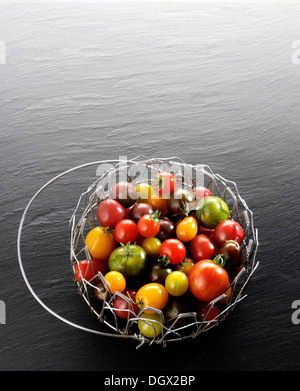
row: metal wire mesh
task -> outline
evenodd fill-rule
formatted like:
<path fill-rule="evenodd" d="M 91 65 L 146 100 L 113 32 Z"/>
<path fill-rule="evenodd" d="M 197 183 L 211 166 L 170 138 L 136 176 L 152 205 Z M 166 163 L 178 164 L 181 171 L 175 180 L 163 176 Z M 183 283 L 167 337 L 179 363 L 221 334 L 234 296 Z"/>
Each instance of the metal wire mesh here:
<path fill-rule="evenodd" d="M 223 199 L 229 207 L 230 213 L 230 218 L 236 221 L 242 226 L 244 233 L 244 238 L 241 244 L 243 257 L 242 269 L 230 282 L 231 290 L 230 298 L 223 294 L 208 304 L 206 318 L 213 307 L 222 303 L 220 313 L 213 319 L 200 319 L 195 312 L 182 313 L 167 322 L 162 311 L 149 307 L 143 307 L 138 315 L 134 312 L 132 301 L 125 295 L 119 292 L 111 294 L 102 273 L 98 273 L 92 280 L 88 280 L 82 274 L 80 282 L 76 281 L 79 293 L 83 298 L 93 314 L 107 327 L 106 335 L 132 338 L 140 342 L 139 347 L 146 343 L 151 343 L 161 344 L 165 347 L 167 343 L 190 338 L 194 338 L 218 325 L 226 319 L 238 303 L 246 297 L 244 293 L 246 287 L 257 267 L 256 255 L 258 247 L 258 231 L 254 228 L 253 214 L 239 193 L 235 183 L 213 173 L 208 165 L 189 165 L 177 157 L 151 159 L 141 156 L 131 160 L 125 160 L 98 162 L 100 175 L 98 179 L 81 195 L 70 221 L 70 246 L 71 264 L 75 274 L 75 265 L 84 259 L 89 261 L 89 267 L 93 268 L 91 256 L 85 243 L 86 233 L 99 224 L 96 218 L 96 211 L 100 202 L 109 197 L 109 192 L 111 181 L 124 177 L 135 185 L 148 180 L 155 173 L 171 170 L 181 187 L 190 189 L 194 186 L 201 185 L 207 187 L 214 195 Z M 162 330 L 161 334 L 157 336 L 153 323 L 147 323 L 153 328 L 154 337 L 150 339 L 145 337 L 138 331 L 137 324 L 145 310 L 149 310 L 159 315 L 160 321 L 150 321 L 158 323 Z M 128 303 L 127 320 L 121 320 L 114 311 L 113 304 L 118 295 Z M 102 303 L 95 299 L 94 293 L 98 282 L 102 283 L 108 293 L 104 295 L 99 291 L 102 296 Z M 109 162 L 110 168 L 101 171 L 101 165 L 105 166 Z"/>

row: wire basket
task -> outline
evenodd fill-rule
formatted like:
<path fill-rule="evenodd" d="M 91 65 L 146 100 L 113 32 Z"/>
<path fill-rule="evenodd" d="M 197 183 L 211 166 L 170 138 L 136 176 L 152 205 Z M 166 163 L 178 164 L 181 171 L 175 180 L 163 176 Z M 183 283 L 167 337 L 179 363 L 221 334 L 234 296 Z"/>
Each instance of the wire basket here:
<path fill-rule="evenodd" d="M 99 225 L 96 216 L 96 211 L 100 202 L 109 197 L 109 192 L 112 182 L 124 179 L 136 185 L 142 182 L 146 182 L 157 173 L 163 171 L 171 171 L 175 176 L 178 184 L 183 188 L 191 190 L 195 186 L 201 185 L 209 189 L 212 194 L 223 199 L 228 205 L 230 212 L 230 218 L 236 221 L 243 227 L 244 237 L 241 245 L 243 258 L 242 267 L 238 274 L 230 281 L 231 291 L 230 299 L 224 293 L 207 305 L 207 315 L 216 304 L 221 309 L 214 319 L 199 319 L 196 312 L 181 313 L 173 319 L 166 322 L 164 312 L 150 307 L 144 307 L 137 315 L 133 309 L 133 304 L 130 298 L 119 292 L 111 294 L 101 271 L 93 279 L 87 280 L 83 274 L 80 281 L 75 280 L 78 288 L 78 292 L 83 298 L 93 314 L 106 326 L 108 331 L 100 333 L 109 336 L 136 339 L 139 343 L 138 348 L 145 343 L 151 343 L 161 344 L 165 347 L 167 343 L 196 337 L 212 328 L 217 326 L 226 319 L 238 303 L 246 297 L 244 291 L 258 264 L 256 257 L 258 246 L 258 231 L 254 227 L 253 214 L 239 193 L 235 183 L 213 173 L 208 165 L 190 165 L 177 158 L 157 158 L 151 159 L 142 156 L 131 160 L 125 160 L 97 162 L 99 177 L 80 197 L 78 203 L 70 220 L 70 250 L 71 263 L 74 274 L 76 265 L 82 260 L 88 260 L 89 267 L 93 268 L 91 256 L 85 243 L 85 238 L 88 231 Z M 154 332 L 154 338 L 146 338 L 139 331 L 137 325 L 142 315 L 147 309 L 159 315 L 160 321 L 151 321 L 158 323 L 162 330 L 158 337 L 153 323 L 149 323 Z M 128 303 L 128 315 L 126 320 L 120 319 L 114 311 L 113 304 L 118 295 Z M 106 289 L 105 295 L 99 292 L 102 296 L 102 302 L 95 300 L 95 291 L 98 282 L 101 282 Z"/>

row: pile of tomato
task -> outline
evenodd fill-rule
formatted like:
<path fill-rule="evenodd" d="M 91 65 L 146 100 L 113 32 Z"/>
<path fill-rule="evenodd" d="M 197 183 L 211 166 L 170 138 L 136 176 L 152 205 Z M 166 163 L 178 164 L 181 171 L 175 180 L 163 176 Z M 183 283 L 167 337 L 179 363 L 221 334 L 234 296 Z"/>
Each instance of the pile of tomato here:
<path fill-rule="evenodd" d="M 224 304 L 231 294 L 230 281 L 240 270 L 242 263 L 241 243 L 244 236 L 243 228 L 231 218 L 229 208 L 224 200 L 211 194 L 210 190 L 202 186 L 197 186 L 190 190 L 177 186 L 176 179 L 172 173 L 160 172 L 149 181 L 134 186 L 132 182 L 119 182 L 110 190 L 109 197 L 101 201 L 97 209 L 97 218 L 99 225 L 89 231 L 85 239 L 86 246 L 92 258 L 91 262 L 84 260 L 77 263 L 75 267 L 75 278 L 80 284 L 82 276 L 88 281 L 93 280 L 95 297 L 102 302 L 110 295 L 119 292 L 126 296 L 127 300 L 118 295 L 114 296 L 113 309 L 119 318 L 126 319 L 138 317 L 138 325 L 140 333 L 149 339 L 162 333 L 160 310 L 164 314 L 165 323 L 170 324 L 175 321 L 178 326 L 185 324 L 188 319 L 179 314 L 196 313 L 199 320 L 212 320 L 220 313 L 219 306 Z M 224 294 L 225 298 L 212 307 L 207 304 Z M 104 277 L 106 284 L 96 277 L 100 271 Z"/>

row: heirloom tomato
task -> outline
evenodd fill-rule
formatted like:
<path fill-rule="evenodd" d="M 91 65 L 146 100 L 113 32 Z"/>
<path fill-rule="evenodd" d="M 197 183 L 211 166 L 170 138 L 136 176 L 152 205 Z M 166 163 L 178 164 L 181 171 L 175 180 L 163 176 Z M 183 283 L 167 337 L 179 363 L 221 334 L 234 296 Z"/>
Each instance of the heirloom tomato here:
<path fill-rule="evenodd" d="M 120 293 L 124 291 L 126 287 L 126 281 L 122 273 L 115 271 L 109 271 L 104 277 L 107 284 L 109 288 L 111 293 L 113 294 L 118 291 Z"/>
<path fill-rule="evenodd" d="M 240 244 L 244 236 L 243 230 L 239 223 L 233 220 L 227 220 L 219 223 L 215 229 L 213 237 L 215 242 L 218 246 L 222 246 L 226 241 L 231 240 L 235 241 Z"/>
<path fill-rule="evenodd" d="M 189 280 L 189 289 L 193 296 L 200 301 L 209 302 L 215 299 L 224 293 L 228 289 L 229 285 L 229 281 L 227 272 L 223 268 L 216 264 L 211 260 L 207 260 L 198 261 L 192 268 L 188 276 Z"/>
<path fill-rule="evenodd" d="M 153 212 L 155 213 L 145 215 L 140 218 L 137 225 L 138 230 L 139 234 L 146 238 L 150 238 L 156 236 L 158 233 L 160 229 L 159 218 L 160 213 L 157 211 Z"/>
<path fill-rule="evenodd" d="M 106 228 L 102 227 L 96 227 L 90 231 L 86 237 L 86 245 L 92 257 L 98 259 L 104 260 L 108 260 L 109 256 L 116 247 L 116 242 L 113 235 L 112 231 Z"/>
<path fill-rule="evenodd" d="M 169 295 L 166 288 L 162 284 L 156 283 L 149 283 L 142 286 L 138 291 L 136 295 L 136 301 L 140 308 L 143 308 L 147 306 L 155 309 L 162 310 L 167 304 L 169 299 Z M 154 312 L 148 309 L 145 309 L 144 312 L 147 313 L 152 313 Z"/>
<path fill-rule="evenodd" d="M 183 272 L 179 271 L 174 271 L 167 275 L 165 282 L 165 286 L 169 294 L 176 297 L 181 296 L 187 292 L 189 284 L 188 276 Z"/>
<path fill-rule="evenodd" d="M 116 224 L 114 231 L 114 236 L 115 240 L 119 243 L 125 244 L 129 243 L 134 244 L 136 241 L 138 237 L 138 233 L 137 224 L 133 221 L 130 219 L 123 219 Z"/>
<path fill-rule="evenodd" d="M 111 199 L 104 199 L 99 205 L 97 209 L 97 218 L 100 224 L 104 227 L 114 228 L 117 223 L 121 220 L 125 218 L 125 209 L 118 201 Z"/>
<path fill-rule="evenodd" d="M 200 225 L 206 228 L 213 229 L 221 222 L 229 218 L 229 210 L 228 206 L 225 201 L 220 198 L 213 196 L 209 196 L 200 200 L 193 209 L 192 212 Z"/>
<path fill-rule="evenodd" d="M 116 297 L 113 304 L 114 311 L 116 315 L 123 319 L 126 319 L 135 317 L 139 312 L 139 308 L 137 304 L 134 304 L 136 299 L 136 291 L 131 289 L 126 289 L 122 294 L 128 299 L 126 300 L 120 296 L 116 296 Z"/>
<path fill-rule="evenodd" d="M 154 193 L 154 190 L 150 184 L 146 183 L 141 183 L 136 186 L 136 190 L 138 198 L 137 198 L 136 202 L 139 203 L 147 203 Z"/>
<path fill-rule="evenodd" d="M 142 335 L 150 339 L 154 338 L 158 336 L 162 333 L 162 328 L 161 324 L 162 320 L 160 315 L 156 313 L 142 313 L 138 322 L 138 327 Z"/>
<path fill-rule="evenodd" d="M 138 245 L 129 243 L 125 245 L 121 244 L 121 246 L 116 248 L 110 255 L 108 263 L 109 270 L 113 271 L 117 271 L 121 273 L 128 279 L 133 279 L 139 276 L 144 270 L 146 264 L 146 260 L 147 256 L 144 249 Z"/>
<path fill-rule="evenodd" d="M 190 216 L 187 216 L 189 217 L 186 217 L 178 223 L 176 230 L 176 234 L 178 239 L 182 242 L 188 242 L 192 240 L 197 234 L 198 230 L 198 225 L 197 221 L 194 217 Z"/>
<path fill-rule="evenodd" d="M 192 257 L 196 262 L 213 257 L 216 253 L 217 252 L 217 248 L 215 244 L 212 239 L 207 236 L 203 234 L 199 234 L 194 237 L 190 243 L 190 252 Z"/>
<path fill-rule="evenodd" d="M 156 193 L 157 193 L 162 196 L 166 196 L 172 193 L 174 190 L 176 186 L 176 179 L 174 175 L 168 172 L 160 172 L 154 176 L 154 178 L 152 182 L 152 186 Z"/>
<path fill-rule="evenodd" d="M 143 216 L 147 214 L 151 214 L 155 212 L 155 210 L 151 205 L 144 203 L 136 203 L 132 208 L 129 213 L 129 218 L 135 222 L 136 223 L 138 223 L 139 219 Z"/>
<path fill-rule="evenodd" d="M 161 241 L 156 237 L 150 237 L 152 238 L 147 238 L 143 240 L 142 244 L 142 248 L 146 251 L 148 257 L 149 256 L 151 258 L 155 258 L 159 257 L 159 253 L 161 245 Z"/>
<path fill-rule="evenodd" d="M 182 262 L 184 259 L 186 255 L 186 249 L 183 243 L 177 239 L 173 238 L 170 239 L 168 239 L 163 242 L 160 248 L 160 256 L 164 259 L 168 258 L 166 259 L 171 263 L 169 264 L 175 265 Z"/>
<path fill-rule="evenodd" d="M 107 262 L 102 260 L 96 259 L 92 259 L 90 263 L 88 260 L 79 261 L 75 266 L 74 271 L 76 281 L 81 281 L 82 277 L 86 280 L 88 281 L 92 280 L 100 271 L 104 276 L 108 271 L 108 266 Z"/>

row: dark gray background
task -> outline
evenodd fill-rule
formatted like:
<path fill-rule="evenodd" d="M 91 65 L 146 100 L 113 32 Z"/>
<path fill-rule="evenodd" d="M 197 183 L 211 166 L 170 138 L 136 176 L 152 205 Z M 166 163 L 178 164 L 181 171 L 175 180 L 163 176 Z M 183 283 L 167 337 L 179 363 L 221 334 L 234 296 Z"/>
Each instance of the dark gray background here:
<path fill-rule="evenodd" d="M 299 298 L 299 141 L 300 65 L 294 64 L 292 43 L 300 38 L 300 6 L 296 3 L 280 2 L 230 2 L 150 1 L 73 2 L 65 4 L 46 2 L 0 3 L 0 40 L 6 44 L 7 60 L 0 68 L 0 86 L 1 248 L 0 299 L 6 303 L 6 325 L 0 325 L 0 370 L 156 370 L 299 370 L 300 325 L 292 324 L 292 303 Z M 136 352 L 136 342 L 101 337 L 75 329 L 52 316 L 33 299 L 20 273 L 16 251 L 17 231 L 23 210 L 34 193 L 55 175 L 80 164 L 125 156 L 132 158 L 141 154 L 156 157 L 178 156 L 187 162 L 209 164 L 213 171 L 237 182 L 241 194 L 253 211 L 260 240 L 258 258 L 260 266 L 247 289 L 248 296 L 221 327 L 194 340 L 169 345 L 165 350 L 158 346 L 144 347 Z M 25 225 L 22 245 L 25 268 L 32 286 L 44 302 L 61 315 L 84 326 L 99 327 L 75 289 L 69 272 L 68 220 L 79 196 L 96 177 L 96 169 L 91 169 L 65 178 L 51 187 L 36 201 Z"/>

